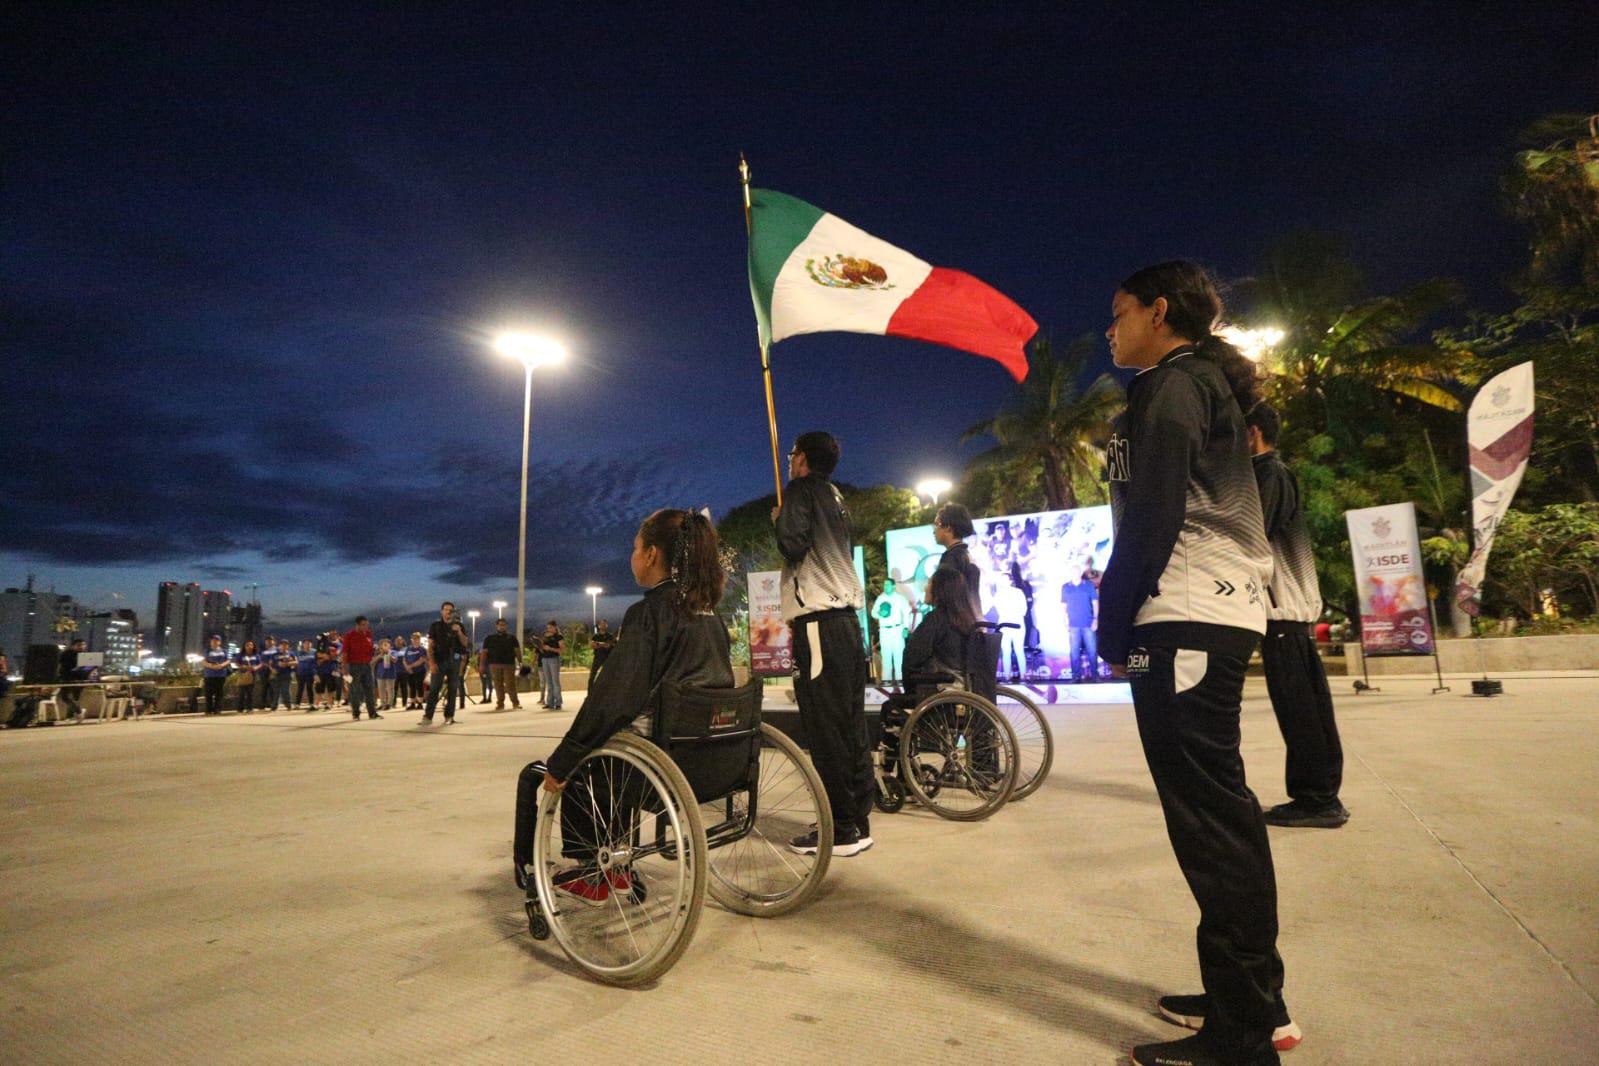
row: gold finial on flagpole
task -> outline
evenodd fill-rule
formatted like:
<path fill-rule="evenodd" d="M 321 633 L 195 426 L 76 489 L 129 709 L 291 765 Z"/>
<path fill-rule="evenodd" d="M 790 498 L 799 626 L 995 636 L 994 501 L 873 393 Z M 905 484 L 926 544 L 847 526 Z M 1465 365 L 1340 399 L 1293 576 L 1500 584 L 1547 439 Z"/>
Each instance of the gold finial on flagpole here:
<path fill-rule="evenodd" d="M 782 506 L 782 480 L 779 456 L 779 437 L 777 427 L 768 342 L 762 337 L 760 349 L 765 394 L 769 424 L 770 441 L 777 505 Z M 739 166 L 743 196 L 744 213 L 747 237 L 753 239 L 753 218 L 750 179 L 751 172 L 745 156 L 741 151 Z"/>

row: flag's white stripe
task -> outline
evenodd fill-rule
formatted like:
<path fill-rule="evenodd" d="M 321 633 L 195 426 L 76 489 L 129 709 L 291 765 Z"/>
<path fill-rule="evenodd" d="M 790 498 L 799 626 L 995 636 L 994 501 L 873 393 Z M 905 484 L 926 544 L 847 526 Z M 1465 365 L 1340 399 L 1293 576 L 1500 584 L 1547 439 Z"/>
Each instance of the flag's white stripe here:
<path fill-rule="evenodd" d="M 771 312 L 773 343 L 797 334 L 821 331 L 844 331 L 883 334 L 897 307 L 921 286 L 933 269 L 930 264 L 830 214 L 823 214 L 804 240 L 791 251 L 774 284 Z M 851 288 L 818 284 L 812 273 L 821 273 L 824 259 L 841 256 L 870 260 L 888 273 L 887 287 Z"/>

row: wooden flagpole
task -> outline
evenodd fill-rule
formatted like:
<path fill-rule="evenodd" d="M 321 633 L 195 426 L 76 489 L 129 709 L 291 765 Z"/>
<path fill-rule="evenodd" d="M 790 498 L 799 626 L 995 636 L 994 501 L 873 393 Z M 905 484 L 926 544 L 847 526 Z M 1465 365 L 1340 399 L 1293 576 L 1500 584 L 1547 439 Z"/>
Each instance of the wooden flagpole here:
<path fill-rule="evenodd" d="M 769 423 L 770 442 L 777 504 L 782 505 L 782 481 L 779 454 L 779 438 L 776 420 L 771 368 L 769 358 L 769 345 L 763 336 L 760 345 L 760 350 L 766 403 Z M 750 181 L 750 169 L 745 158 L 741 152 L 739 168 L 742 183 L 744 214 L 747 238 L 753 238 L 753 222 Z"/>

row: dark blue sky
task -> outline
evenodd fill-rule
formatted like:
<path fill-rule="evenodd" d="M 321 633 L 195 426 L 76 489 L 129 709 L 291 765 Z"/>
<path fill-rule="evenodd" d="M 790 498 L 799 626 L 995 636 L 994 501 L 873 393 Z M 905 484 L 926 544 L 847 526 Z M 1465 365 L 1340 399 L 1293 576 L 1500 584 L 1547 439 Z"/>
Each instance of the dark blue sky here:
<path fill-rule="evenodd" d="M 567 339 L 575 359 L 535 382 L 529 613 L 587 613 L 584 583 L 627 590 L 625 559 L 635 523 L 654 506 L 707 503 L 718 510 L 771 489 L 735 162 L 746 151 L 759 183 L 805 198 L 935 263 L 967 269 L 1016 299 L 1059 338 L 1101 328 L 1114 282 L 1145 262 L 1186 254 L 1237 277 L 1283 234 L 1304 226 L 1341 234 L 1378 289 L 1452 274 L 1481 301 L 1504 300 L 1501 281 L 1520 261 L 1520 234 L 1499 212 L 1495 190 L 1518 128 L 1544 112 L 1599 107 L 1599 24 L 1590 5 L 1339 5 L 1337 15 L 1209 5 L 1198 19 L 1161 6 L 858 5 L 837 16 L 644 16 L 623 7 L 582 20 L 512 12 L 512 5 L 336 5 L 336 15 L 280 5 L 48 5 L 8 7 L 0 273 L 5 403 L 0 444 L 0 583 L 30 574 L 97 605 L 122 592 L 150 625 L 158 579 L 241 589 L 253 581 L 279 631 L 360 612 L 393 618 L 432 609 L 444 594 L 479 607 L 514 590 L 521 373 L 484 342 L 501 325 L 542 327 Z M 781 431 L 829 427 L 845 441 L 841 478 L 865 484 L 959 470 L 958 433 L 1005 402 L 1010 380 L 996 364 L 914 342 L 833 335 L 795 338 L 773 350 Z"/>

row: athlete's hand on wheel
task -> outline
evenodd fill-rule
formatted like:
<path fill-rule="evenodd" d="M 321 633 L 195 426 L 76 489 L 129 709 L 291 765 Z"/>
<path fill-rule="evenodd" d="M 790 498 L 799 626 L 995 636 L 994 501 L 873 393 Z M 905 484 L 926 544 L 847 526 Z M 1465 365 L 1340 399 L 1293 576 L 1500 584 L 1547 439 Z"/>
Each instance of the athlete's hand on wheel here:
<path fill-rule="evenodd" d="M 566 783 L 557 779 L 547 770 L 543 782 L 543 788 L 547 791 L 558 794 L 564 791 Z"/>

